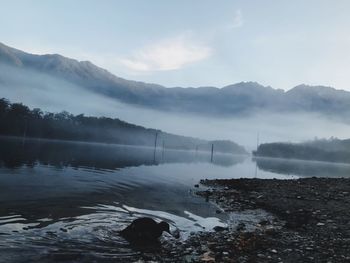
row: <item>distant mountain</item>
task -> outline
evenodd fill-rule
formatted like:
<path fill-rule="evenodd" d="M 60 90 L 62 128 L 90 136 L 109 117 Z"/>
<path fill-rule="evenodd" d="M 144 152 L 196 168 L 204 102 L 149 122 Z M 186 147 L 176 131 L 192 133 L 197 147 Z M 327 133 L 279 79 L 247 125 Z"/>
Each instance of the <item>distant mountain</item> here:
<path fill-rule="evenodd" d="M 48 55 L 34 55 L 12 48 L 0 43 L 0 63 L 15 68 L 39 72 L 80 85 L 88 90 L 113 98 L 123 102 L 159 110 L 200 113 L 201 114 L 227 116 L 246 114 L 256 111 L 287 112 L 311 112 L 344 117 L 350 114 L 350 92 L 334 89 L 330 87 L 300 85 L 286 92 L 280 89 L 263 86 L 255 82 L 243 82 L 227 86 L 219 89 L 214 87 L 184 88 L 177 87 L 173 88 L 168 88 L 158 85 L 122 79 L 88 61 L 79 61 L 56 54 Z M 0 74 L 0 80 L 6 76 Z"/>

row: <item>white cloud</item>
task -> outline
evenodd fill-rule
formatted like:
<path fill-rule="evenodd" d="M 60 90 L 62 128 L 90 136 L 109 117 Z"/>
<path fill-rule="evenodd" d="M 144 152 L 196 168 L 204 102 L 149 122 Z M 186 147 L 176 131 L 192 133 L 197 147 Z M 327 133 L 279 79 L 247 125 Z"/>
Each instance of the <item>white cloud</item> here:
<path fill-rule="evenodd" d="M 128 58 L 123 58 L 119 60 L 126 67 L 134 71 L 163 71 L 179 69 L 189 64 L 200 61 L 209 57 L 212 52 L 211 48 L 195 43 L 188 39 L 182 36 L 164 40 L 136 51 Z"/>
<path fill-rule="evenodd" d="M 243 26 L 244 22 L 242 12 L 239 8 L 237 11 L 236 9 L 235 15 L 233 21 L 229 26 L 229 28 L 233 29 L 234 28 L 238 28 Z"/>

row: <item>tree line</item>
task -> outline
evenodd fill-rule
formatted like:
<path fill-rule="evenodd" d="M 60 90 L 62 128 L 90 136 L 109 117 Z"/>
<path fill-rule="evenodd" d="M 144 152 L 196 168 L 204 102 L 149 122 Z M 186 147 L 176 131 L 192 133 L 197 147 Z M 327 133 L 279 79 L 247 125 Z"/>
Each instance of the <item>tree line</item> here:
<path fill-rule="evenodd" d="M 74 115 L 64 111 L 58 113 L 44 112 L 39 108 L 30 109 L 29 107 L 21 103 L 12 103 L 3 97 L 0 101 L 0 135 L 10 136 L 39 138 L 97 142 L 134 145 L 165 147 L 173 149 L 196 150 L 210 151 L 213 143 L 215 151 L 241 154 L 246 152 L 244 148 L 233 142 L 225 140 L 208 141 L 190 137 L 176 135 L 128 123 L 116 118 L 83 116 L 85 114 Z"/>
<path fill-rule="evenodd" d="M 310 160 L 324 161 L 331 162 L 335 162 L 350 163 L 350 148 L 345 148 L 349 144 L 349 140 L 340 140 L 337 139 L 333 140 L 316 140 L 312 142 L 298 143 L 267 143 L 259 145 L 258 150 L 253 152 L 253 155 L 257 156 L 279 158 L 293 159 Z"/>
<path fill-rule="evenodd" d="M 41 138 L 54 139 L 90 141 L 112 143 L 144 145 L 153 145 L 157 130 L 146 128 L 128 123 L 115 118 L 99 117 L 88 117 L 83 114 L 75 115 L 69 113 L 65 111 L 58 113 L 44 112 L 39 108 L 31 109 L 21 103 L 11 103 L 3 97 L 0 101 L 0 135 Z"/>

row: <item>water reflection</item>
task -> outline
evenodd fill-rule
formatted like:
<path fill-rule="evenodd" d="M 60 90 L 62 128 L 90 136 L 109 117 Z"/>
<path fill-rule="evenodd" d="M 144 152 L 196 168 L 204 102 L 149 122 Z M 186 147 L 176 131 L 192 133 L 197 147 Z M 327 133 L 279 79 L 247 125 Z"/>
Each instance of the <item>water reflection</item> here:
<path fill-rule="evenodd" d="M 148 216 L 169 222 L 172 228 L 178 228 L 182 237 L 186 238 L 191 231 L 210 230 L 215 226 L 228 224 L 233 227 L 240 222 L 256 222 L 266 215 L 261 212 L 256 212 L 229 214 L 224 213 L 216 214 L 216 206 L 193 194 L 194 185 L 202 179 L 254 177 L 265 178 L 294 178 L 300 176 L 349 176 L 349 166 L 342 166 L 319 163 L 264 159 L 253 160 L 246 156 L 215 154 L 212 163 L 210 154 L 202 152 L 190 152 L 165 150 L 159 149 L 154 156 L 154 149 L 150 148 L 40 140 L 24 140 L 13 138 L 0 138 L 0 258 L 6 262 L 17 262 L 25 258 L 30 261 L 42 260 L 49 261 L 97 261 L 135 259 L 140 252 L 131 247 L 118 235 L 118 231 L 137 217 Z"/>
<path fill-rule="evenodd" d="M 211 162 L 210 155 L 206 152 L 198 152 L 170 150 L 160 148 L 156 151 L 152 148 L 127 146 L 108 144 L 79 142 L 59 141 L 32 139 L 23 140 L 18 138 L 8 138 L 0 137 L 0 167 L 15 168 L 24 165 L 31 167 L 39 164 L 46 165 L 51 165 L 57 168 L 69 167 L 83 167 L 112 170 L 119 168 L 144 165 L 156 165 L 164 163 L 182 163 L 205 162 Z M 211 163 L 222 166 L 231 166 L 243 161 L 245 156 L 235 156 L 228 154 L 216 154 Z"/>
<path fill-rule="evenodd" d="M 277 174 L 305 177 L 350 177 L 350 164 L 320 162 L 318 161 L 308 161 L 288 159 L 268 158 L 254 158 L 253 160 L 255 161 L 259 170 L 266 171 Z"/>
<path fill-rule="evenodd" d="M 20 261 L 23 256 L 32 261 L 45 259 L 49 261 L 66 260 L 102 260 L 131 259 L 137 256 L 139 252 L 134 250 L 117 232 L 138 217 L 147 215 L 159 220 L 165 220 L 180 231 L 183 239 L 192 231 L 210 230 L 217 225 L 226 225 L 229 218 L 226 214 L 215 215 L 216 207 L 202 199 L 193 195 L 192 189 L 202 176 L 201 170 L 209 171 L 214 167 L 220 167 L 225 170 L 246 160 L 244 156 L 216 155 L 212 164 L 208 153 L 158 150 L 154 156 L 154 149 L 149 148 L 39 140 L 23 140 L 15 138 L 0 138 L 0 252 L 5 262 Z"/>

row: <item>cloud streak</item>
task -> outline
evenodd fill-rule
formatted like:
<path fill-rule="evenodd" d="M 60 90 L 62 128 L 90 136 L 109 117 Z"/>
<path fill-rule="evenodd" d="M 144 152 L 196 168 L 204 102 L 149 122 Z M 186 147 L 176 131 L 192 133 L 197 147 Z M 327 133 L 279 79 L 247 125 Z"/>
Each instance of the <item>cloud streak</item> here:
<path fill-rule="evenodd" d="M 244 23 L 242 11 L 239 8 L 237 11 L 236 9 L 235 15 L 233 21 L 229 26 L 230 29 L 238 28 L 243 26 Z"/>
<path fill-rule="evenodd" d="M 208 58 L 212 53 L 211 48 L 203 45 L 198 44 L 182 36 L 174 38 L 162 40 L 161 41 L 145 47 L 139 50 L 134 51 L 130 57 L 119 59 L 120 63 L 129 69 L 136 71 L 146 72 L 147 71 L 163 71 L 176 70 L 184 67 L 188 65 Z"/>

